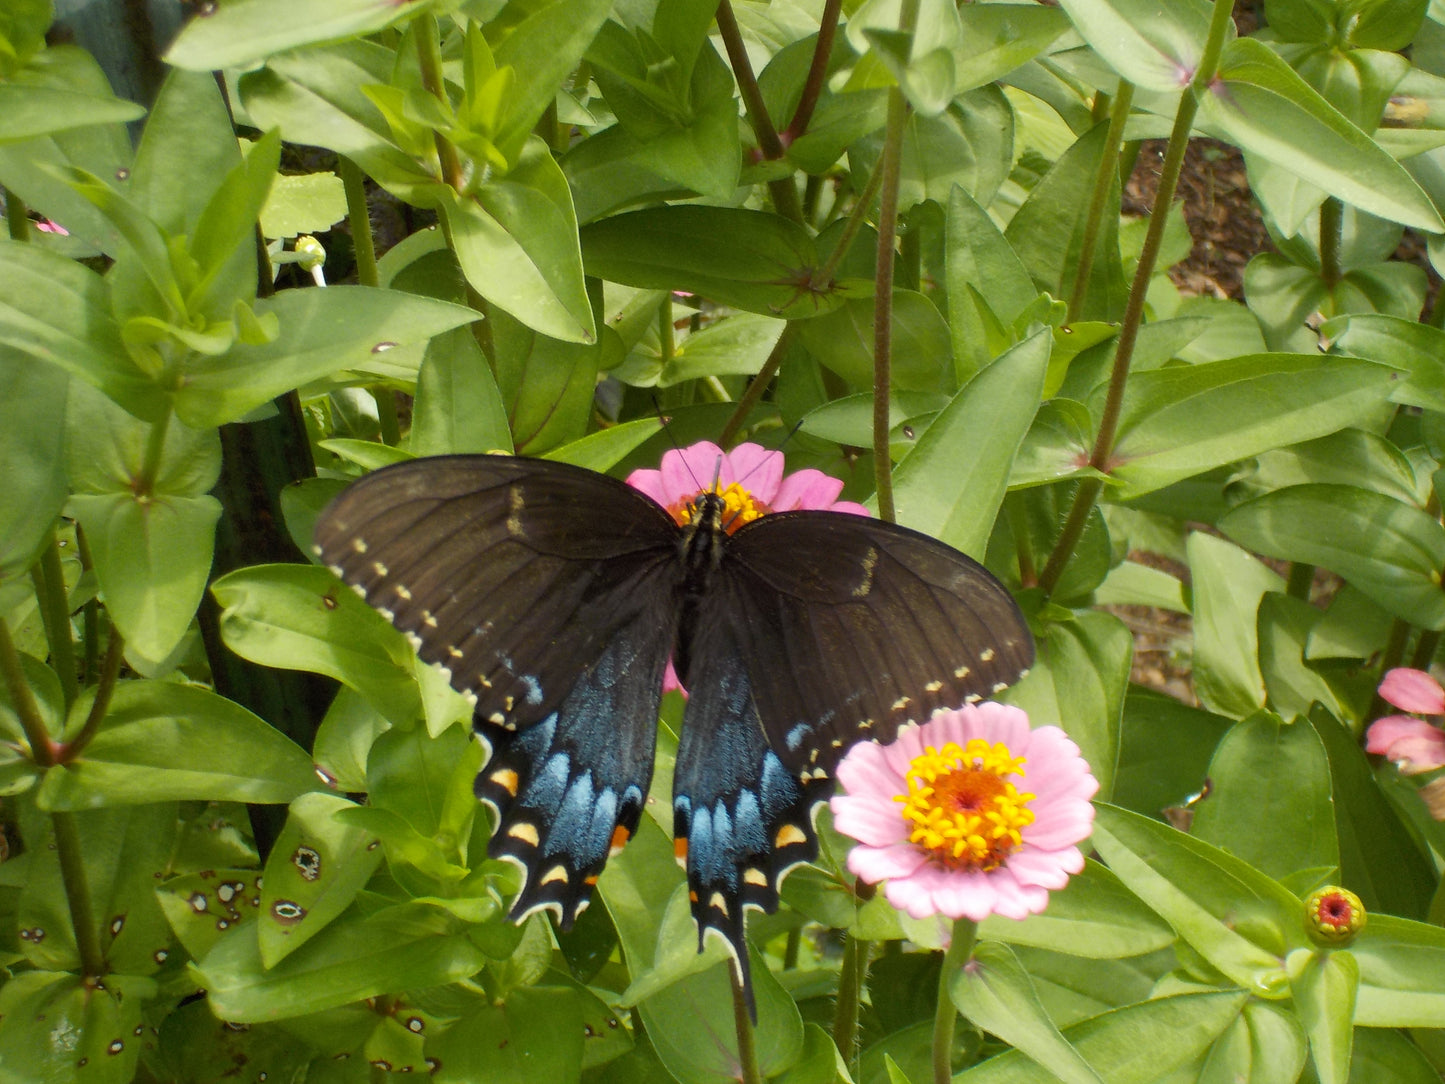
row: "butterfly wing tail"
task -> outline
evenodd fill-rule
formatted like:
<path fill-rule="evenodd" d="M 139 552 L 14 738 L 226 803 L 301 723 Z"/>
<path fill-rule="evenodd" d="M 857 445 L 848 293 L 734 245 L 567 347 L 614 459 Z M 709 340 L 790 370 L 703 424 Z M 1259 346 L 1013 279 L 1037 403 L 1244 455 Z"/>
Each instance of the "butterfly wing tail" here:
<path fill-rule="evenodd" d="M 491 757 L 475 782 L 477 796 L 496 810 L 498 823 L 489 848 L 491 856 L 512 860 L 523 868 L 526 880 L 510 911 L 515 920 L 541 909 L 553 909 L 565 930 L 585 906 L 608 857 L 619 849 L 636 830 L 650 784 L 654 758 L 657 710 L 671 627 L 648 612 L 618 630 L 596 663 L 583 672 L 556 711 L 527 727 L 512 732 L 478 719 L 477 728 L 491 746 Z"/>

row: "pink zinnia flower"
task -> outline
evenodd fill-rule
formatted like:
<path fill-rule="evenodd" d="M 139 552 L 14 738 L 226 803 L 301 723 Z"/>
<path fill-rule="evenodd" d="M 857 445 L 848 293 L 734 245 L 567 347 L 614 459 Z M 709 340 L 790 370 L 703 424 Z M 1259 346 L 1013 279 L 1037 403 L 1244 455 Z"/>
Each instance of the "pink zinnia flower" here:
<path fill-rule="evenodd" d="M 847 792 L 831 799 L 835 828 L 861 842 L 848 854 L 848 868 L 866 882 L 885 881 L 888 902 L 916 919 L 938 914 L 980 921 L 992 913 L 1017 919 L 1045 910 L 1049 891 L 1062 888 L 1085 863 L 1077 844 L 1090 834 L 1093 817 L 1091 799 L 1098 787 L 1076 745 L 1057 727 L 1030 728 L 1027 714 L 1017 707 L 987 702 L 941 713 L 924 725 L 904 732 L 889 746 L 865 743 L 854 746 L 837 767 L 837 778 Z"/>
<path fill-rule="evenodd" d="M 683 449 L 676 449 L 663 454 L 660 470 L 640 469 L 631 473 L 625 481 L 663 506 L 681 526 L 690 521 L 694 500 L 716 483 L 716 490 L 727 502 L 728 514 L 725 519 L 730 533 L 759 516 L 774 512 L 805 509 L 835 511 L 868 516 L 868 511 L 859 503 L 837 500 L 845 483 L 818 470 L 807 469 L 784 476 L 784 454 L 747 442 L 726 453 L 714 443 L 704 441 Z"/>
<path fill-rule="evenodd" d="M 1368 728 L 1366 747 L 1367 752 L 1383 755 L 1395 763 L 1402 773 L 1411 775 L 1445 767 L 1445 731 L 1425 720 L 1409 715 L 1391 715 L 1379 719 Z M 1392 705 L 1413 713 L 1436 716 L 1445 715 L 1445 689 L 1432 677 L 1423 671 L 1409 668 L 1394 668 L 1387 673 L 1379 688 L 1380 696 Z"/>
<path fill-rule="evenodd" d="M 690 522 L 698 496 L 714 487 L 727 506 L 723 521 L 729 534 L 765 514 L 796 510 L 824 510 L 868 516 L 868 511 L 859 503 L 837 500 L 845 483 L 816 469 L 806 469 L 785 475 L 783 453 L 751 443 L 740 444 L 729 452 L 706 440 L 684 449 L 675 449 L 663 454 L 660 470 L 637 469 L 625 481 L 657 502 L 682 526 Z M 663 685 L 664 691 L 683 689 L 669 660 Z"/>
<path fill-rule="evenodd" d="M 42 219 L 34 224 L 36 229 L 41 232 L 45 232 L 63 236 L 69 236 L 69 231 L 60 225 L 48 219 Z"/>

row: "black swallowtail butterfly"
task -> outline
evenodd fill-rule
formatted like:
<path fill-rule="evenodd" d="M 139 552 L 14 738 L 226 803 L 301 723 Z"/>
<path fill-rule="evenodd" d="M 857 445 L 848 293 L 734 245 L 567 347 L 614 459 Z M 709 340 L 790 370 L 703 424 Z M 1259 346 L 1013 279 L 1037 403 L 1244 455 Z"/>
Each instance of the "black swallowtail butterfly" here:
<path fill-rule="evenodd" d="M 881 521 L 823 510 L 767 514 L 728 534 L 721 497 L 702 492 L 685 527 L 649 498 L 621 481 L 567 464 L 519 457 L 460 455 L 418 459 L 378 470 L 345 490 L 320 517 L 315 537 L 321 559 L 412 639 L 423 659 L 447 668 L 452 686 L 475 699 L 474 726 L 491 748 L 475 792 L 498 812 L 490 853 L 518 861 L 526 874 L 512 917 L 552 908 L 565 929 L 585 905 L 606 861 L 636 831 L 650 784 L 660 695 L 669 655 L 689 693 L 674 779 L 674 833 L 701 939 L 711 929 L 724 937 L 751 1000 L 743 909 L 775 910 L 780 879 L 794 865 L 817 857 L 811 811 L 832 792 L 831 772 L 850 744 L 869 738 L 885 742 L 938 709 L 989 696 L 1017 679 L 1034 659 L 1030 633 L 1008 590 L 979 564 L 928 536 Z"/>

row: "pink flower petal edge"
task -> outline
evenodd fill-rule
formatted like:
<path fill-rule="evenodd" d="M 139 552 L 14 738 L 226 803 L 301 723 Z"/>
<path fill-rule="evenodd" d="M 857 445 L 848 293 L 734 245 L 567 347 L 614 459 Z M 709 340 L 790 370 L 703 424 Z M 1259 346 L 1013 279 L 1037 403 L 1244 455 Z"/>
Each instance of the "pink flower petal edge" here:
<path fill-rule="evenodd" d="M 1380 696 L 1395 707 L 1417 714 L 1434 715 L 1445 715 L 1445 688 L 1429 674 L 1417 669 L 1399 667 L 1389 670 L 1378 688 Z"/>
<path fill-rule="evenodd" d="M 1445 731 L 1423 720 L 1403 715 L 1383 717 L 1371 725 L 1367 732 L 1366 751 L 1382 755 L 1396 763 L 1403 774 L 1418 774 L 1445 766 Z"/>
<path fill-rule="evenodd" d="M 923 726 L 902 733 L 891 745 L 857 744 L 844 758 L 834 774 L 845 791 L 830 801 L 836 829 L 861 841 L 848 853 L 848 868 L 870 884 L 887 879 L 885 894 L 889 902 L 915 919 L 936 915 L 980 921 L 992 913 L 1018 919 L 1045 909 L 1050 891 L 1060 889 L 1085 863 L 1079 844 L 1090 834 L 1094 812 L 1090 799 L 1099 787 L 1075 744 L 1056 726 L 1030 729 L 1026 713 L 1016 707 L 988 702 L 942 713 Z M 912 760 L 930 746 L 937 750 L 951 740 L 962 745 L 974 737 L 1003 744 L 1025 761 L 1021 775 L 1010 778 L 1021 791 L 1036 795 L 1030 806 L 1037 819 L 1022 832 L 1022 847 L 997 868 L 989 871 L 951 869 L 936 861 L 932 854 L 908 841 L 908 826 L 894 797 L 907 792 L 906 775 Z"/>

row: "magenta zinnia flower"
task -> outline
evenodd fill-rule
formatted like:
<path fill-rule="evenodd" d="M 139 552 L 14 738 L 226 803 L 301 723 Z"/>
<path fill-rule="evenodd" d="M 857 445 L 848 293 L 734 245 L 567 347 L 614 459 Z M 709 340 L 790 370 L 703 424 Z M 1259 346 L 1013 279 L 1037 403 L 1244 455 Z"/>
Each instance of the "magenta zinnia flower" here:
<path fill-rule="evenodd" d="M 726 505 L 724 523 L 729 534 L 768 513 L 798 510 L 823 510 L 868 516 L 868 510 L 858 503 L 837 500 L 845 483 L 818 470 L 806 469 L 784 476 L 784 454 L 752 443 L 741 444 L 729 452 L 706 440 L 684 449 L 675 449 L 663 454 L 660 470 L 637 469 L 625 481 L 657 502 L 682 526 L 690 522 L 697 497 L 714 486 Z M 664 677 L 664 692 L 682 688 L 670 659 Z"/>
<path fill-rule="evenodd" d="M 1368 728 L 1366 750 L 1371 753 L 1381 754 L 1396 764 L 1400 772 L 1411 775 L 1445 767 L 1445 734 L 1439 727 L 1412 715 L 1390 715 L 1377 720 Z M 1389 703 L 1408 712 L 1434 716 L 1445 716 L 1445 690 L 1433 677 L 1421 670 L 1401 667 L 1389 670 L 1379 688 L 1379 695 Z"/>
<path fill-rule="evenodd" d="M 938 914 L 979 921 L 993 913 L 1016 919 L 1045 910 L 1050 890 L 1060 889 L 1085 863 L 1077 844 L 1089 836 L 1093 818 L 1091 799 L 1098 787 L 1076 745 L 1057 727 L 1030 728 L 1027 713 L 1016 707 L 986 702 L 940 713 L 928 723 L 900 734 L 890 746 L 865 743 L 854 746 L 837 768 L 837 778 L 847 792 L 831 799 L 835 828 L 860 842 L 848 855 L 848 868 L 866 882 L 885 881 L 888 902 L 916 919 Z"/>

